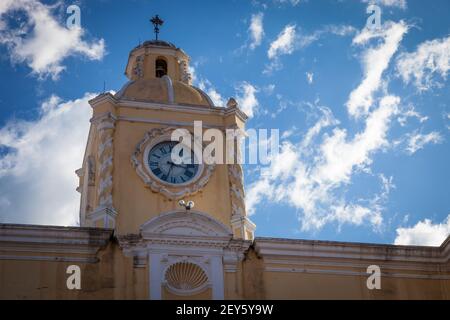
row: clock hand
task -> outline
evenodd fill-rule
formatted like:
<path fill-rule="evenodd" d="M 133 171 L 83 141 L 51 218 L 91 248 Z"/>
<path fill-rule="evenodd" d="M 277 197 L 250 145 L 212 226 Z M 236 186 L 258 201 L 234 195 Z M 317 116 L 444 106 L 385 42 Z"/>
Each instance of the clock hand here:
<path fill-rule="evenodd" d="M 167 176 L 169 179 L 171 171 L 174 165 L 175 164 L 171 164 L 171 165 L 168 171 Z"/>
<path fill-rule="evenodd" d="M 179 165 L 181 164 L 176 164 L 172 162 L 168 161 L 167 163 L 171 165 L 172 166 L 174 166 L 184 168 L 185 168 L 186 170 L 187 166 Z"/>
<path fill-rule="evenodd" d="M 167 178 L 165 179 L 167 182 L 170 176 L 170 172 L 172 171 L 173 165 L 171 165 L 169 169 L 169 171 L 167 171 Z"/>

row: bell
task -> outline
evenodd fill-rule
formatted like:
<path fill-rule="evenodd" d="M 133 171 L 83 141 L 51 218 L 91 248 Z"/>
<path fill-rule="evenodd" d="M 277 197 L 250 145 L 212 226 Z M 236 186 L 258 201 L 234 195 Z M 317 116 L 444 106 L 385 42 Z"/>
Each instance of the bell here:
<path fill-rule="evenodd" d="M 156 73 L 157 77 L 161 77 L 165 75 L 166 75 L 166 69 L 162 66 L 157 66 L 156 69 Z"/>

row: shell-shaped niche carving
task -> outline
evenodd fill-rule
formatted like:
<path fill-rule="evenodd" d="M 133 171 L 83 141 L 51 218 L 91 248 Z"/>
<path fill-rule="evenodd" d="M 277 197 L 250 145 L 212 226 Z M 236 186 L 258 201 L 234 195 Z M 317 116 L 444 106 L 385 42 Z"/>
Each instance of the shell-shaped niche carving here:
<path fill-rule="evenodd" d="M 168 268 L 165 274 L 165 279 L 168 287 L 177 293 L 190 293 L 195 291 L 199 291 L 206 287 L 208 280 L 208 278 L 204 270 L 196 264 L 188 262 L 177 262 Z"/>

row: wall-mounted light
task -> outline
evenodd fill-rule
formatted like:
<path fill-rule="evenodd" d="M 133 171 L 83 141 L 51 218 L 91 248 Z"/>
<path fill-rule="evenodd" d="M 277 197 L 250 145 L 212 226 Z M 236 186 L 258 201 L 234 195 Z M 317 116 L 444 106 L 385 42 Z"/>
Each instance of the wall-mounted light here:
<path fill-rule="evenodd" d="M 179 206 L 183 207 L 187 210 L 191 210 L 194 206 L 196 204 L 192 201 L 190 201 L 186 202 L 185 200 L 180 200 L 178 204 L 179 204 Z"/>

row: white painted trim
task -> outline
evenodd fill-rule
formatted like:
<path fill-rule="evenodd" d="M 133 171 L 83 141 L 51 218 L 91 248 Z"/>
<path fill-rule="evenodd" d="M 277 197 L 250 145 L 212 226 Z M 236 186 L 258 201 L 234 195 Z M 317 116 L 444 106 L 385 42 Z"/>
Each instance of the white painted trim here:
<path fill-rule="evenodd" d="M 206 236 L 218 238 L 223 237 L 226 239 L 231 239 L 232 235 L 231 229 L 221 222 L 215 219 L 211 215 L 195 210 L 191 210 L 187 211 L 183 210 L 173 210 L 161 214 L 144 223 L 140 228 L 141 233 L 144 238 L 151 235 L 156 235 L 163 236 L 163 232 L 168 231 L 167 235 L 170 235 L 170 228 L 174 228 L 184 224 L 186 227 L 195 226 L 204 233 L 201 237 L 205 237 Z M 185 236 L 193 237 L 192 235 L 186 234 Z"/>
<path fill-rule="evenodd" d="M 195 123 L 191 122 L 176 121 L 168 120 L 170 121 L 164 120 L 151 119 L 142 117 L 137 117 L 119 116 L 117 121 L 123 121 L 135 123 L 145 123 L 163 125 L 175 127 L 193 127 Z M 224 126 L 203 124 L 202 125 L 203 128 L 214 128 L 224 130 L 225 128 Z"/>
<path fill-rule="evenodd" d="M 147 132 L 142 139 L 137 145 L 134 152 L 131 156 L 131 162 L 137 174 L 142 180 L 146 186 L 154 192 L 158 192 L 171 200 L 178 200 L 195 194 L 202 190 L 209 181 L 215 169 L 216 164 L 206 164 L 202 167 L 199 168 L 199 175 L 197 179 L 192 181 L 185 185 L 178 185 L 163 183 L 159 178 L 155 177 L 148 166 L 146 158 L 147 146 L 151 145 L 155 142 L 158 143 L 165 140 L 171 140 L 169 135 L 177 128 L 171 127 L 164 128 L 155 128 Z"/>
<path fill-rule="evenodd" d="M 241 110 L 237 107 L 231 107 L 229 108 L 213 106 L 191 105 L 185 104 L 161 103 L 145 101 L 124 99 L 120 97 L 115 97 L 109 93 L 104 93 L 89 101 L 90 105 L 94 108 L 99 105 L 105 102 L 109 102 L 119 108 L 135 108 L 142 109 L 161 110 L 179 113 L 186 113 L 190 114 L 194 113 L 210 115 L 218 115 L 222 116 L 235 115 L 242 121 L 245 122 L 248 120 L 248 116 Z"/>
<path fill-rule="evenodd" d="M 175 188 L 179 188 L 190 185 L 196 182 L 202 175 L 206 166 L 203 163 L 198 165 L 198 169 L 196 173 L 192 179 L 184 183 L 174 184 L 161 180 L 154 174 L 149 166 L 148 161 L 150 151 L 157 145 L 164 142 L 171 142 L 171 133 L 166 133 L 151 140 L 146 146 L 143 153 L 143 157 L 142 161 L 147 172 L 153 179 L 158 181 L 162 184 L 166 185 L 166 186 Z M 195 150 L 195 145 L 194 148 Z"/>
<path fill-rule="evenodd" d="M 175 100 L 174 91 L 172 80 L 168 75 L 164 75 L 162 78 L 165 82 L 167 87 L 168 97 L 168 103 L 173 104 Z"/>
<path fill-rule="evenodd" d="M 161 264 L 161 254 L 155 253 L 150 253 L 149 256 L 149 267 L 150 265 L 149 272 L 149 291 L 151 300 L 162 300 L 162 275 L 160 266 Z"/>
<path fill-rule="evenodd" d="M 165 286 L 164 279 L 165 274 L 162 270 L 167 270 L 168 266 L 180 261 L 187 261 L 198 265 L 204 270 L 208 277 L 208 286 L 199 288 L 203 290 L 207 287 L 211 288 L 213 299 L 224 300 L 224 272 L 237 272 L 239 263 L 244 258 L 244 254 L 251 245 L 251 241 L 239 240 L 234 239 L 230 227 L 225 225 L 208 214 L 196 211 L 175 210 L 160 215 L 151 219 L 140 227 L 140 235 L 128 235 L 118 236 L 119 245 L 126 256 L 138 257 L 149 256 L 150 299 L 161 299 L 161 286 Z M 179 292 L 168 287 L 170 292 L 177 294 L 188 294 L 185 292 Z"/>
<path fill-rule="evenodd" d="M 103 220 L 103 228 L 107 228 L 113 229 L 115 228 L 115 224 L 116 218 L 118 214 L 116 210 L 112 207 L 102 207 L 98 208 L 94 211 L 87 214 L 86 219 L 91 222 L 92 226 L 95 226 L 95 223 L 100 220 Z"/>
<path fill-rule="evenodd" d="M 99 250 L 107 245 L 112 234 L 112 230 L 108 229 L 69 227 L 47 226 L 24 225 L 0 224 L 0 260 L 23 260 L 46 261 L 77 261 L 93 263 L 97 261 L 96 255 Z"/>
<path fill-rule="evenodd" d="M 336 275 L 345 276 L 356 276 L 367 277 L 369 273 L 363 272 L 349 271 L 345 270 L 323 269 L 299 268 L 270 267 L 266 267 L 263 269 L 267 272 L 297 273 L 318 274 Z M 437 274 L 429 275 L 393 273 L 389 273 L 383 272 L 381 274 L 382 277 L 399 278 L 421 279 L 440 280 L 450 280 L 450 275 L 435 275 Z"/>
<path fill-rule="evenodd" d="M 301 257 L 324 258 L 356 259 L 361 260 L 381 260 L 413 262 L 438 263 L 445 262 L 442 251 L 439 247 L 425 247 L 384 245 L 335 242 L 325 241 L 301 240 L 261 238 L 255 238 L 255 249 L 258 254 L 264 257 Z"/>
<path fill-rule="evenodd" d="M 216 256 L 211 258 L 211 272 L 212 280 L 211 278 L 212 286 L 212 299 L 215 300 L 223 300 L 224 298 L 224 275 L 223 268 L 222 257 Z"/>
<path fill-rule="evenodd" d="M 391 277 L 426 279 L 447 279 L 450 275 L 450 266 L 445 252 L 446 248 L 445 242 L 441 247 L 400 246 L 322 241 L 258 238 L 254 242 L 256 254 L 263 259 L 266 271 L 277 272 L 320 273 L 335 274 L 366 275 L 365 270 L 370 265 L 377 263 L 385 274 Z M 355 269 L 363 270 L 361 272 L 355 271 Z"/>
<path fill-rule="evenodd" d="M 28 255 L 8 255 L 0 254 L 0 260 L 5 260 L 28 261 L 40 261 L 59 262 L 63 262 L 86 263 L 96 263 L 100 260 L 95 257 L 81 257 L 59 256 L 48 256 L 38 255 L 34 256 Z"/>
<path fill-rule="evenodd" d="M 162 286 L 166 288 L 170 292 L 176 295 L 184 296 L 188 296 L 198 294 L 206 290 L 212 286 L 210 281 L 211 277 L 210 273 L 208 269 L 204 264 L 198 263 L 194 260 L 187 257 L 183 257 L 166 264 L 163 273 L 162 271 L 163 279 Z M 202 270 L 207 277 L 207 281 L 202 285 L 198 287 L 191 290 L 181 290 L 173 287 L 168 283 L 166 279 L 166 275 L 170 267 L 180 262 L 184 262 L 192 264 L 196 266 Z"/>

